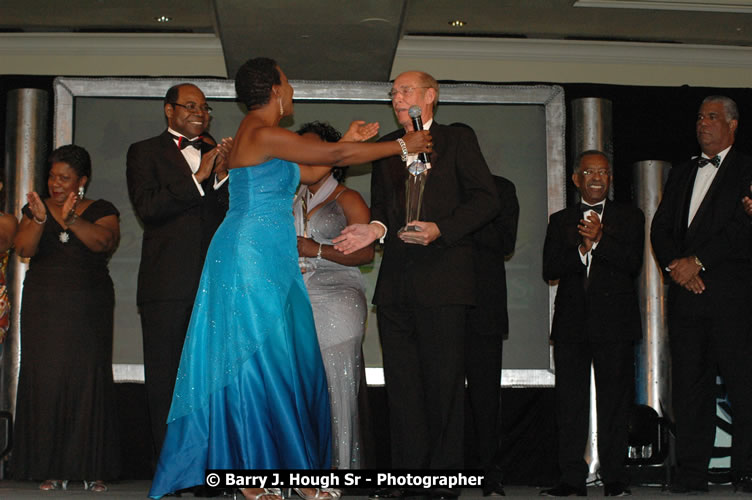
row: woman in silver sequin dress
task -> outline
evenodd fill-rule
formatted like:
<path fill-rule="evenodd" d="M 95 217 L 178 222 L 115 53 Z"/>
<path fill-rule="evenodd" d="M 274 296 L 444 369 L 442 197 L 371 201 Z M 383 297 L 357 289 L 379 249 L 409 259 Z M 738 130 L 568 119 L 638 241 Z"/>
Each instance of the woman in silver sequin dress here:
<path fill-rule="evenodd" d="M 313 309 L 316 329 L 326 373 L 330 397 L 332 425 L 332 467 L 342 469 L 357 469 L 361 464 L 358 407 L 358 394 L 362 369 L 361 347 L 368 307 L 366 300 L 364 283 L 358 267 L 373 260 L 374 251 L 372 245 L 346 256 L 332 247 L 332 240 L 349 224 L 370 222 L 370 210 L 359 193 L 340 184 L 346 169 L 334 167 L 330 174 L 315 184 L 301 187 L 295 200 L 294 208 L 301 268 Z M 302 126 L 298 133 L 312 141 L 337 142 L 341 134 L 327 124 L 313 122 Z"/>

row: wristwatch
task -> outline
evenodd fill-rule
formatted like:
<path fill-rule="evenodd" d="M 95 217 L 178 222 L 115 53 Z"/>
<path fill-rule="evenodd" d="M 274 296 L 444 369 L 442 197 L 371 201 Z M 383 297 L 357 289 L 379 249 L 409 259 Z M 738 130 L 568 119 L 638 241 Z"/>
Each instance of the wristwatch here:
<path fill-rule="evenodd" d="M 705 269 L 702 263 L 699 258 L 695 255 L 693 256 L 694 262 L 695 264 L 700 267 L 703 272 Z"/>

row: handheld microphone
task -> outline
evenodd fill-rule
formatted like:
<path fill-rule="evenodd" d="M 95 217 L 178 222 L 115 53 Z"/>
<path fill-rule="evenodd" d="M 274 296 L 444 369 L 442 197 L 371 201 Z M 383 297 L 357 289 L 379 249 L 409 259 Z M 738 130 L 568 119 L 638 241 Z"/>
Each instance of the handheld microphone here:
<path fill-rule="evenodd" d="M 412 121 L 413 126 L 415 131 L 419 131 L 423 130 L 423 124 L 421 116 L 422 112 L 421 107 L 417 105 L 409 107 L 408 114 Z M 427 165 L 429 162 L 428 156 L 424 153 L 419 153 L 418 158 L 420 161 Z"/>

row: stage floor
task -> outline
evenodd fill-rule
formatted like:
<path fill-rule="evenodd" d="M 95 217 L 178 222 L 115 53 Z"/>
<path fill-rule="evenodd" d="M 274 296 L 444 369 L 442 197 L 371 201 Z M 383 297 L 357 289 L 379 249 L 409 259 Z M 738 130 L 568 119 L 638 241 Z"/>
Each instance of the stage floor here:
<path fill-rule="evenodd" d="M 94 493 L 84 490 L 81 483 L 71 484 L 68 490 L 62 490 L 44 492 L 40 491 L 37 483 L 8 481 L 0 481 L 0 500 L 56 498 L 79 499 L 85 498 L 91 500 L 96 498 L 125 499 L 146 499 L 150 481 L 122 481 L 110 484 L 108 493 Z M 633 496 L 646 498 L 651 497 L 669 497 L 678 499 L 687 498 L 697 498 L 697 496 L 674 495 L 664 492 L 660 488 L 646 487 L 631 487 Z M 508 497 L 525 498 L 539 498 L 540 488 L 519 486 L 509 486 L 505 488 Z M 705 498 L 738 497 L 743 495 L 735 493 L 731 486 L 710 486 L 710 493 L 701 496 Z M 483 497 L 479 489 L 464 489 L 461 498 L 464 500 L 487 499 L 494 497 Z M 588 497 L 603 497 L 603 487 L 589 487 L 588 492 Z M 367 500 L 367 496 L 347 495 L 345 497 L 352 500 Z M 195 498 L 189 494 L 184 494 L 181 498 L 190 499 Z M 225 497 L 217 497 L 219 500 L 233 498 L 229 495 Z M 293 495 L 292 500 L 300 500 L 297 496 Z"/>

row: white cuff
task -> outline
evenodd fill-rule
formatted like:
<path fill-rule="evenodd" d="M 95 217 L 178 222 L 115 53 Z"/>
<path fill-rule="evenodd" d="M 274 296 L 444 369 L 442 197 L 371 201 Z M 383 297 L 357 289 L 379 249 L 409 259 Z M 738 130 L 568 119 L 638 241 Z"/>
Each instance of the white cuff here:
<path fill-rule="evenodd" d="M 213 188 L 216 190 L 220 188 L 229 178 L 229 172 L 222 180 L 218 180 L 218 177 L 215 173 L 215 179 Z"/>
<path fill-rule="evenodd" d="M 384 229 L 384 233 L 379 239 L 379 244 L 383 244 L 388 230 L 386 225 L 383 223 L 377 220 L 373 220 L 368 223 L 370 224 L 374 223 L 379 225 Z"/>
<path fill-rule="evenodd" d="M 197 180 L 194 173 L 193 175 L 192 173 L 192 178 L 201 196 L 204 197 L 205 195 L 205 193 L 201 185 Z"/>
<path fill-rule="evenodd" d="M 592 250 L 592 249 L 583 255 L 580 250 L 580 246 L 578 244 L 577 251 L 577 252 L 580 257 L 580 259 L 584 265 L 588 266 L 589 257 Z"/>

